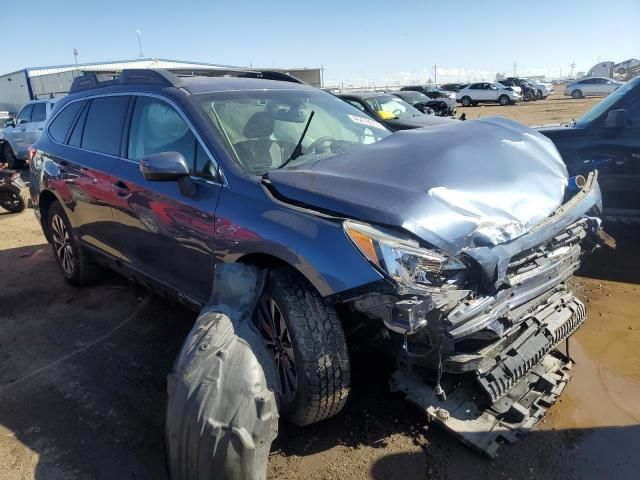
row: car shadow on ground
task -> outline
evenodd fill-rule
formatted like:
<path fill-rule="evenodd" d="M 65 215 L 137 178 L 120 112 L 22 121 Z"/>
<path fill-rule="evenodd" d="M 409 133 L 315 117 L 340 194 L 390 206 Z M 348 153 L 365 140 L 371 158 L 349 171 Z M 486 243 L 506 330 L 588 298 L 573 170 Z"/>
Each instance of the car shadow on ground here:
<path fill-rule="evenodd" d="M 468 449 L 456 448 L 450 444 L 454 439 L 442 439 L 438 446 L 425 447 L 425 452 L 392 454 L 380 458 L 371 465 L 370 477 L 375 480 L 415 480 L 422 479 L 463 478 L 467 480 L 494 478 L 529 479 L 593 479 L 614 478 L 618 480 L 631 480 L 636 478 L 640 462 L 636 450 L 640 434 L 640 425 L 629 426 L 558 430 L 538 430 L 531 432 L 516 445 L 502 446 L 497 458 L 491 460 Z"/>
<path fill-rule="evenodd" d="M 193 312 L 166 302 L 110 272 L 94 286 L 79 289 L 67 285 L 60 276 L 48 244 L 0 250 L 0 437 L 0 464 L 5 472 L 15 471 L 18 479 L 22 471 L 33 471 L 32 477 L 39 480 L 65 478 L 165 478 L 163 442 L 163 413 L 167 374 L 178 351 L 196 316 Z"/>

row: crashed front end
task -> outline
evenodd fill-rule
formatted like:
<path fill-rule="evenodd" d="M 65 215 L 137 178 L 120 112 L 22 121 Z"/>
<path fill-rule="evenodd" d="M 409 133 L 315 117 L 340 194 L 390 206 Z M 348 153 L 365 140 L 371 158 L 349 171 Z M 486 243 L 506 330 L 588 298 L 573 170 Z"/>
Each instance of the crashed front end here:
<path fill-rule="evenodd" d="M 525 233 L 507 242 L 462 248 L 456 256 L 387 238 L 385 232 L 352 222 L 345 223 L 346 232 L 366 257 L 384 270 L 397 284 L 394 293 L 365 295 L 353 301 L 354 308 L 372 317 L 381 318 L 395 341 L 401 366 L 392 379 L 392 387 L 407 394 L 408 398 L 424 409 L 430 418 L 448 428 L 462 440 L 493 457 L 500 443 L 513 441 L 536 424 L 561 393 L 569 379 L 570 358 L 556 349 L 585 321 L 585 307 L 568 288 L 567 281 L 579 267 L 581 255 L 610 240 L 602 230 L 598 215 L 601 203 L 596 171 L 578 192 L 564 195 L 564 202 L 547 217 Z"/>

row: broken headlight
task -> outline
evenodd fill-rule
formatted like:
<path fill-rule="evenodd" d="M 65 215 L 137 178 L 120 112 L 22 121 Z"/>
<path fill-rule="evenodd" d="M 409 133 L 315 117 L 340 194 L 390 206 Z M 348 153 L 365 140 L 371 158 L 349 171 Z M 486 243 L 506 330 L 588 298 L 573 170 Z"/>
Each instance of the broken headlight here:
<path fill-rule="evenodd" d="M 411 293 L 415 291 L 427 291 L 453 283 L 457 283 L 465 266 L 462 262 L 441 252 L 423 248 L 415 241 L 410 238 L 400 238 L 368 225 L 345 220 L 344 227 L 346 233 L 366 258 L 395 280 L 404 293 Z"/>

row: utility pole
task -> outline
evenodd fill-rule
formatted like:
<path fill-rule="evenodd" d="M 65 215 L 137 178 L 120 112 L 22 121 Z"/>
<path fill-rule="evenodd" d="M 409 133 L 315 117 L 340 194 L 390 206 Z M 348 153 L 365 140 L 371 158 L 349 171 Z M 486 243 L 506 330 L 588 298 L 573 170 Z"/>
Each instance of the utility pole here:
<path fill-rule="evenodd" d="M 142 34 L 141 30 L 137 29 L 136 32 L 138 37 L 139 49 L 139 58 L 144 58 L 144 56 L 142 46 Z"/>
<path fill-rule="evenodd" d="M 437 85 L 437 64 L 434 64 L 434 84 Z"/>
<path fill-rule="evenodd" d="M 560 72 L 559 79 L 562 79 L 562 67 L 560 67 Z"/>
<path fill-rule="evenodd" d="M 568 76 L 573 77 L 573 71 L 575 67 L 575 61 L 571 63 L 570 66 L 571 67 L 570 74 L 570 75 Z"/>
<path fill-rule="evenodd" d="M 514 61 L 513 66 L 513 73 L 514 77 L 517 77 L 517 62 Z"/>
<path fill-rule="evenodd" d="M 73 50 L 73 54 L 74 54 L 76 70 L 77 70 L 78 66 L 78 51 L 75 47 Z"/>

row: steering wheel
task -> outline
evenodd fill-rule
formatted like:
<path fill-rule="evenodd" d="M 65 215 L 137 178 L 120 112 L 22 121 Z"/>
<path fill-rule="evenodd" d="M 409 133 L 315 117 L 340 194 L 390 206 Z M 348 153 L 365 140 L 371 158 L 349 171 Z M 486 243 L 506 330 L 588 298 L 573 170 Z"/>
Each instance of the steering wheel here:
<path fill-rule="evenodd" d="M 335 139 L 329 136 L 324 136 L 317 139 L 308 146 L 308 150 L 313 151 L 316 153 L 321 153 L 316 151 L 319 147 L 325 143 L 329 144 L 333 142 L 334 140 Z M 324 152 L 325 149 L 320 150 Z M 331 145 L 326 145 L 329 146 Z"/>

